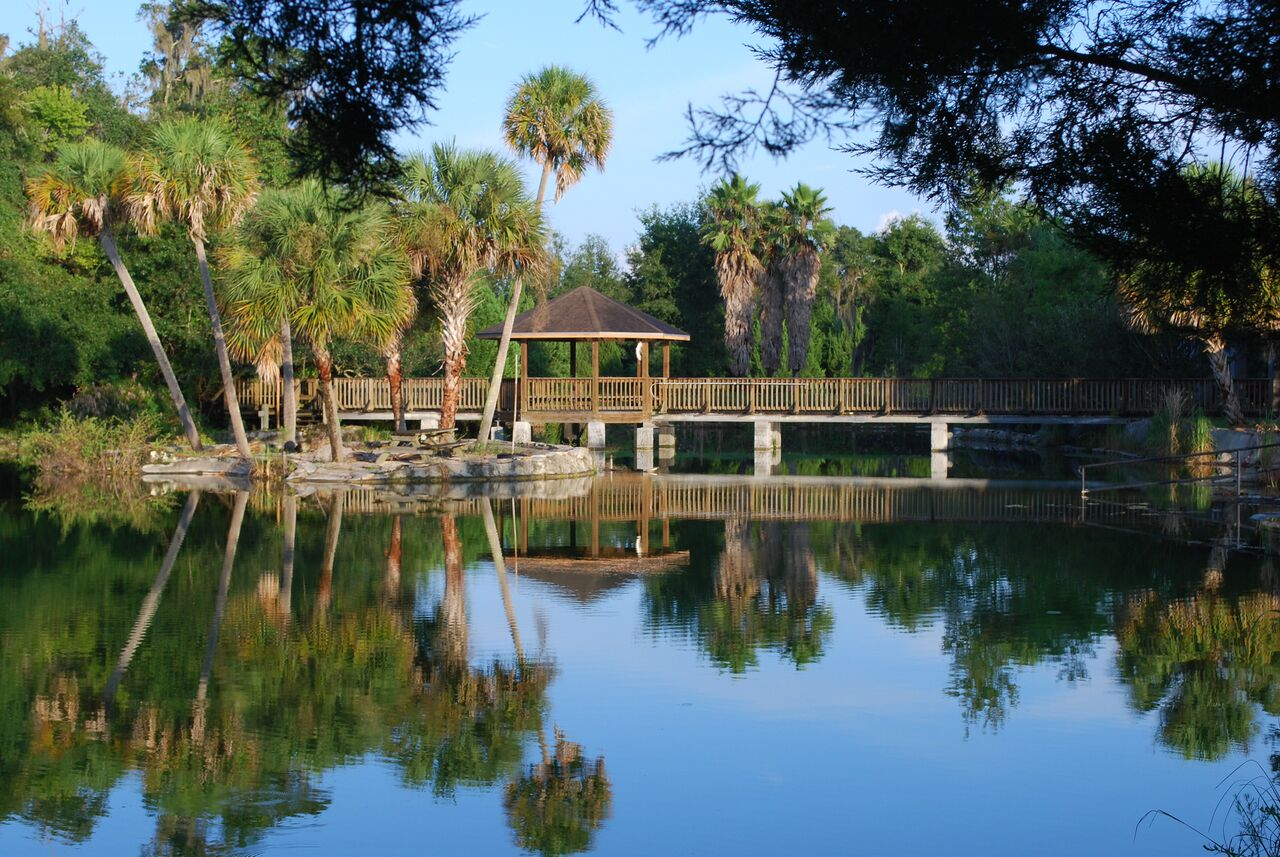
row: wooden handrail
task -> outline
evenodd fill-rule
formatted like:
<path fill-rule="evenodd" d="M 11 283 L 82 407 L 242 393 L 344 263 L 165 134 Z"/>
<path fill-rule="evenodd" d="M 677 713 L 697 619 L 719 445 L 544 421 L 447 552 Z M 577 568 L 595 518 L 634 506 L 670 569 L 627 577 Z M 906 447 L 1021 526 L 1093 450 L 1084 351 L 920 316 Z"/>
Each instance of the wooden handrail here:
<path fill-rule="evenodd" d="M 1191 407 L 1211 411 L 1220 407 L 1220 393 L 1211 379 L 859 378 L 534 378 L 521 378 L 522 411 L 535 418 L 540 414 L 627 414 L 642 419 L 655 412 L 663 414 L 717 413 L 775 415 L 868 414 L 977 415 L 1145 416 L 1160 410 L 1171 390 L 1182 390 Z M 333 383 L 341 410 L 363 412 L 390 410 L 390 397 L 386 378 L 339 378 Z M 438 410 L 442 401 L 443 379 L 436 377 L 404 380 L 405 409 L 413 412 Z M 236 382 L 240 399 L 246 411 L 280 407 L 280 384 L 249 379 Z M 1271 409 L 1271 385 L 1267 379 L 1240 379 L 1234 382 L 1245 414 L 1262 415 Z M 482 407 L 487 381 L 481 378 L 462 378 L 462 411 L 475 411 Z M 315 395 L 315 379 L 298 381 L 304 407 Z M 501 409 L 510 411 L 513 396 L 508 388 Z"/>

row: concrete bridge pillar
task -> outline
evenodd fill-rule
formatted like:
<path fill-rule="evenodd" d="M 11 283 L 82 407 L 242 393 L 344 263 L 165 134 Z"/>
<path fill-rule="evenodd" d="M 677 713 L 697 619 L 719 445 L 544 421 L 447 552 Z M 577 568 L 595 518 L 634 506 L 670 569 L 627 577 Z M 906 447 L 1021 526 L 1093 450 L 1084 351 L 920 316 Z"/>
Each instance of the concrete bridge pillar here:
<path fill-rule="evenodd" d="M 933 421 L 929 423 L 930 429 L 930 448 L 931 452 L 944 452 L 949 449 L 950 441 L 950 433 L 948 424 L 941 421 Z"/>
<path fill-rule="evenodd" d="M 754 454 L 753 468 L 753 475 L 759 477 L 772 476 L 781 462 L 781 452 L 777 449 L 757 449 Z"/>
<path fill-rule="evenodd" d="M 635 449 L 638 453 L 642 450 L 651 452 L 655 446 L 655 429 L 653 425 L 649 423 L 643 423 L 635 429 Z"/>
<path fill-rule="evenodd" d="M 781 450 L 781 443 L 780 426 L 776 423 L 758 420 L 754 422 L 754 448 L 757 452 L 765 450 Z"/>
<path fill-rule="evenodd" d="M 587 447 L 594 449 L 603 449 L 605 446 L 605 425 L 603 421 L 590 421 L 586 424 L 587 442 Z"/>
<path fill-rule="evenodd" d="M 531 443 L 531 424 L 526 421 L 514 421 L 512 428 L 512 432 L 513 442 L 517 444 L 527 444 Z"/>
<path fill-rule="evenodd" d="M 676 445 L 675 430 L 670 424 L 660 425 L 655 427 L 658 457 L 661 459 L 671 458 L 675 457 Z"/>
<path fill-rule="evenodd" d="M 950 465 L 950 454 L 946 452 L 931 452 L 930 457 L 930 480 L 943 480 L 948 478 L 948 472 Z"/>
<path fill-rule="evenodd" d="M 433 430 L 439 428 L 440 417 L 436 414 L 427 414 L 420 417 L 419 422 L 419 430 Z"/>

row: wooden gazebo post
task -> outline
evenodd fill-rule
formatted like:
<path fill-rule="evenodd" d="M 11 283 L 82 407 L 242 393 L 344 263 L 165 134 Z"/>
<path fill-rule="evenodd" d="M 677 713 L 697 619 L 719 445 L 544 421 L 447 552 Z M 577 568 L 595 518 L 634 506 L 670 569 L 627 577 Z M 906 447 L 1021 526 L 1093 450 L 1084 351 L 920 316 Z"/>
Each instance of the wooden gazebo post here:
<path fill-rule="evenodd" d="M 591 340 L 592 367 L 591 394 L 591 411 L 593 416 L 598 415 L 599 409 L 599 340 Z"/>

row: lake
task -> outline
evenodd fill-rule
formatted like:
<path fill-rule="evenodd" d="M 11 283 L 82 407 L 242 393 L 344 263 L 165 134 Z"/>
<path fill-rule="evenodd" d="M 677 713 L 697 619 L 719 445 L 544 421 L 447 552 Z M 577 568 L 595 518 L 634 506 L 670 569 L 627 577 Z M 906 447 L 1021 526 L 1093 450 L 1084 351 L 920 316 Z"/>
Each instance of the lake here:
<path fill-rule="evenodd" d="M 1222 540 L 1135 504 L 1083 511 L 1077 491 L 1028 483 L 914 479 L 617 474 L 552 486 L 522 498 L 418 495 L 143 492 L 121 496 L 12 489 L 0 512 L 0 854 L 406 853 L 535 854 L 1196 854 L 1203 840 L 1153 809 L 1220 832 L 1230 781 L 1269 772 L 1280 746 L 1280 578 L 1269 556 L 1227 550 Z"/>

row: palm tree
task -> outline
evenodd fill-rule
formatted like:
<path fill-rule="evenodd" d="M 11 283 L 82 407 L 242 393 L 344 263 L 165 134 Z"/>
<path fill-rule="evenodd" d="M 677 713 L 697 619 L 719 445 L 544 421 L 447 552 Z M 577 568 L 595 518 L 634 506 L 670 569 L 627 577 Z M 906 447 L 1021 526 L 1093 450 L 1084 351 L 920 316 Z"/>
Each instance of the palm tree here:
<path fill-rule="evenodd" d="M 556 202 L 592 164 L 602 171 L 612 142 L 612 112 L 598 96 L 593 83 L 588 78 L 561 67 L 549 65 L 536 74 L 526 75 L 508 101 L 503 127 L 505 141 L 514 152 L 533 158 L 543 167 L 535 204 L 537 211 L 541 213 L 548 178 L 553 170 L 556 175 Z M 514 322 L 522 292 L 523 277 L 516 277 L 513 282 L 480 427 L 480 438 L 488 437 L 497 404 Z"/>
<path fill-rule="evenodd" d="M 1176 331 L 1202 344 L 1223 403 L 1224 414 L 1233 425 L 1243 425 L 1244 416 L 1233 382 L 1227 343 L 1228 334 L 1280 330 L 1280 272 L 1265 262 L 1271 254 L 1258 244 L 1257 218 L 1262 207 L 1260 193 L 1249 179 L 1236 176 L 1221 164 L 1188 168 L 1166 183 L 1173 187 L 1176 211 L 1167 222 L 1150 224 L 1134 241 L 1131 264 L 1122 265 L 1116 292 L 1134 327 L 1147 333 L 1160 329 Z M 1211 245 L 1217 251 L 1208 265 L 1203 254 L 1190 257 L 1173 248 Z"/>
<path fill-rule="evenodd" d="M 229 273 L 225 300 L 241 335 L 261 343 L 274 335 L 284 321 L 309 343 L 316 362 L 333 461 L 344 459 L 338 410 L 333 391 L 332 340 L 353 337 L 382 346 L 407 323 L 410 309 L 407 262 L 394 238 L 393 223 L 384 205 L 341 205 L 316 181 L 305 181 L 293 188 L 266 193 L 238 226 L 237 240 L 225 255 Z"/>
<path fill-rule="evenodd" d="M 777 231 L 779 259 L 778 266 L 785 284 L 789 369 L 794 374 L 800 373 L 806 364 L 811 327 L 811 316 L 820 270 L 820 254 L 834 239 L 834 227 L 825 216 L 832 210 L 826 205 L 827 200 L 820 190 L 798 183 L 793 190 L 782 194 Z"/>
<path fill-rule="evenodd" d="M 758 253 L 762 268 L 757 272 L 756 284 L 760 302 L 760 352 L 762 369 L 767 376 L 775 376 L 781 365 L 782 347 L 786 304 L 785 270 L 782 262 L 783 246 L 784 214 L 776 203 L 766 202 L 760 209 L 760 247 Z"/>
<path fill-rule="evenodd" d="M 603 170 L 612 142 L 613 114 L 596 92 L 595 86 L 587 77 L 560 66 L 548 66 L 534 74 L 525 75 L 508 100 L 503 123 L 503 136 L 508 146 L 517 153 L 528 156 L 541 165 L 542 171 L 535 203 L 540 212 L 549 176 L 554 172 L 556 180 L 555 200 L 559 201 L 567 189 L 580 180 L 584 172 L 592 166 Z"/>
<path fill-rule="evenodd" d="M 719 181 L 707 195 L 708 222 L 704 226 L 703 240 L 715 253 L 715 265 L 721 293 L 725 303 L 725 343 L 730 355 L 732 374 L 739 377 L 748 375 L 752 342 L 756 284 L 763 268 L 758 249 L 760 207 L 757 198 L 759 187 L 735 173 L 730 179 Z"/>
<path fill-rule="evenodd" d="M 399 188 L 401 198 L 398 208 L 403 239 L 414 276 L 424 283 L 441 316 L 444 351 L 444 390 L 441 414 L 441 428 L 454 428 L 460 400 L 461 378 L 467 355 L 466 326 L 475 305 L 474 286 L 481 273 L 519 278 L 543 265 L 545 236 L 538 212 L 526 193 L 514 163 L 488 151 L 460 151 L 453 145 L 436 144 L 429 156 L 415 155 L 406 162 Z"/>
<path fill-rule="evenodd" d="M 44 172 L 27 183 L 26 190 L 31 203 L 31 222 L 33 229 L 51 235 L 58 249 L 82 234 L 96 238 L 116 273 L 132 305 L 154 354 L 189 443 L 194 451 L 202 448 L 197 429 L 174 372 L 145 304 L 120 256 L 115 239 L 114 228 L 129 186 L 130 170 L 127 156 L 120 148 L 91 139 L 61 146 L 52 165 Z"/>
<path fill-rule="evenodd" d="M 138 158 L 134 187 L 128 199 L 133 219 L 141 231 L 153 233 L 163 219 L 181 222 L 186 227 L 196 252 L 222 380 L 224 397 L 237 451 L 245 458 L 252 456 L 243 423 L 221 318 L 208 265 L 205 243 L 208 233 L 232 226 L 247 212 L 258 192 L 257 165 L 245 147 L 231 135 L 230 131 L 217 120 L 188 118 L 161 123 L 152 133 L 148 149 Z"/>

